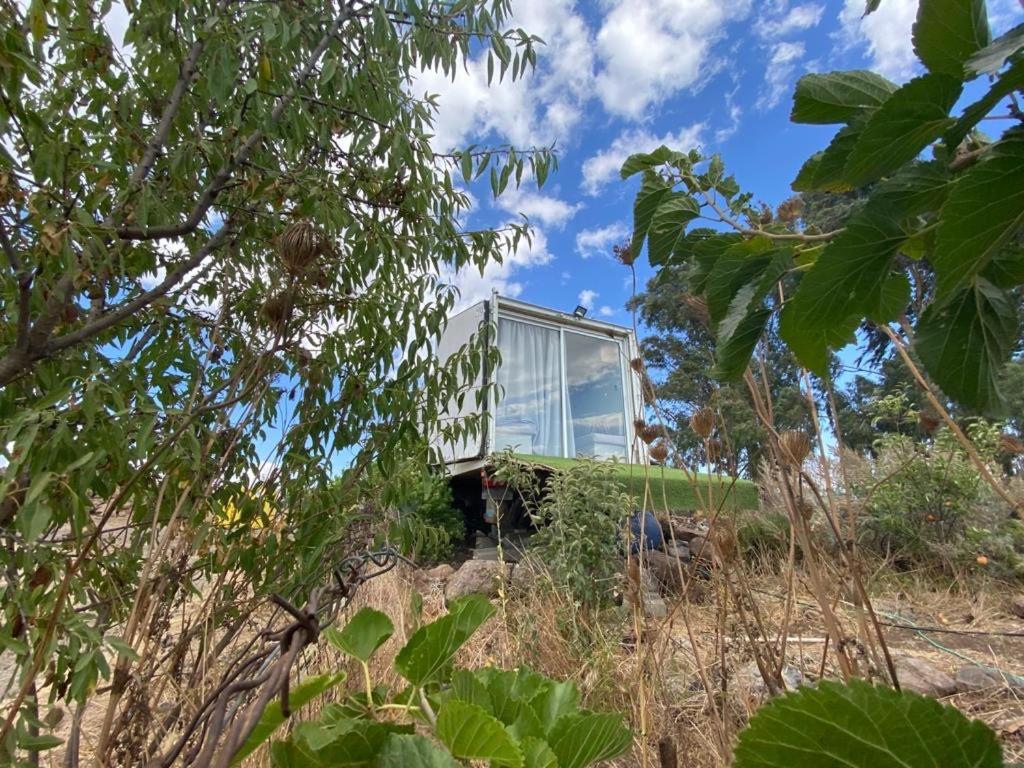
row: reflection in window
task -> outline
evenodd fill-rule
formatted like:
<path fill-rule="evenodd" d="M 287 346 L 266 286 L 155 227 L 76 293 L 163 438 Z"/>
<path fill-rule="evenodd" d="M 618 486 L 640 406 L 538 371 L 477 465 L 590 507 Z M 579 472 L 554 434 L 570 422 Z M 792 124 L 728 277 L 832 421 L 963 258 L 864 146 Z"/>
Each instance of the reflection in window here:
<path fill-rule="evenodd" d="M 498 345 L 502 359 L 497 374 L 499 397 L 495 415 L 495 452 L 511 447 L 518 453 L 546 456 L 563 456 L 560 340 L 558 331 L 531 324 L 499 318 L 498 329 Z"/>
<path fill-rule="evenodd" d="M 566 331 L 565 336 L 565 354 L 568 395 L 568 418 L 571 426 L 569 456 L 583 455 L 607 458 L 614 456 L 626 458 L 627 441 L 622 366 L 618 342 L 588 336 Z"/>

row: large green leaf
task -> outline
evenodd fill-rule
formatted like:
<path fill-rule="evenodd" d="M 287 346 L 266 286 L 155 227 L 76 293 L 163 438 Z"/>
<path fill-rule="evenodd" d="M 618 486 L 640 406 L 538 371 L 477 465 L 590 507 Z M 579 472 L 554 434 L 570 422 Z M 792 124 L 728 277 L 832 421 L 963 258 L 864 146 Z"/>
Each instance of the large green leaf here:
<path fill-rule="evenodd" d="M 1000 76 L 983 97 L 965 109 L 953 127 L 947 131 L 943 138 L 948 147 L 955 149 L 978 123 L 994 109 L 1000 101 L 1014 91 L 1024 88 L 1024 60 L 1019 60 Z"/>
<path fill-rule="evenodd" d="M 620 178 L 625 179 L 640 172 L 648 170 L 667 163 L 686 159 L 686 155 L 681 152 L 669 149 L 665 144 L 649 153 L 636 153 L 627 158 L 620 171 Z"/>
<path fill-rule="evenodd" d="M 698 294 L 705 292 L 707 282 L 719 258 L 730 248 L 743 240 L 742 236 L 734 232 L 721 233 L 705 228 L 698 228 L 691 231 L 677 249 L 677 253 L 673 261 L 690 261 L 693 267 L 690 277 L 690 290 Z M 663 274 L 670 274 L 666 270 Z"/>
<path fill-rule="evenodd" d="M 814 155 L 804 163 L 791 186 L 794 191 L 820 191 L 841 192 L 848 191 L 852 188 L 845 178 L 844 173 L 848 160 L 862 133 L 867 121 L 867 117 L 859 117 L 838 132 L 824 151 Z"/>
<path fill-rule="evenodd" d="M 982 74 L 993 74 L 998 71 L 1009 58 L 1024 47 L 1024 24 L 1020 24 L 1008 31 L 969 59 L 966 66 L 969 73 Z"/>
<path fill-rule="evenodd" d="M 791 119 L 794 123 L 823 124 L 846 123 L 865 111 L 880 107 L 898 87 L 878 74 L 864 70 L 855 70 L 803 75 L 797 83 L 795 91 Z"/>
<path fill-rule="evenodd" d="M 232 764 L 237 765 L 263 743 L 286 719 L 281 708 L 280 699 L 275 698 L 266 707 L 256 727 L 233 759 Z M 344 673 L 315 676 L 307 679 L 290 691 L 289 704 L 291 710 L 295 711 L 326 691 L 342 682 L 346 678 Z"/>
<path fill-rule="evenodd" d="M 634 203 L 634 230 L 630 245 L 630 249 L 635 256 L 639 256 L 648 233 L 652 218 L 664 198 L 671 190 L 671 185 L 658 174 L 652 171 L 645 171 L 640 189 Z"/>
<path fill-rule="evenodd" d="M 932 261 L 937 273 L 937 297 L 941 299 L 950 295 L 979 273 L 1024 225 L 1024 130 L 1009 131 L 998 144 L 988 151 L 983 159 L 964 173 L 952 190 L 941 210 L 935 250 Z"/>
<path fill-rule="evenodd" d="M 914 51 L 931 72 L 947 74 L 962 80 L 964 76 L 965 64 L 970 58 L 989 44 L 991 39 L 985 0 L 920 0 L 916 22 L 913 26 L 912 35 Z"/>
<path fill-rule="evenodd" d="M 758 307 L 743 316 L 730 336 L 715 345 L 715 365 L 713 371 L 715 377 L 724 380 L 732 380 L 741 377 L 746 369 L 756 346 L 764 331 L 772 311 L 766 307 Z"/>
<path fill-rule="evenodd" d="M 918 768 L 1000 768 L 1002 764 L 1000 749 L 993 732 L 980 722 L 970 721 L 954 708 L 917 694 L 902 693 L 853 679 L 848 685 L 826 681 L 774 699 L 759 710 L 740 734 L 734 754 L 736 768 Z"/>
<path fill-rule="evenodd" d="M 663 197 L 651 220 L 648 232 L 649 242 L 649 259 L 652 266 L 661 266 L 667 263 L 673 253 L 686 235 L 686 225 L 700 215 L 700 208 L 697 202 L 688 194 L 681 192 L 671 192 Z"/>
<path fill-rule="evenodd" d="M 391 735 L 382 747 L 376 763 L 377 768 L 461 768 L 460 764 L 422 735 Z"/>
<path fill-rule="evenodd" d="M 955 122 L 949 115 L 962 90 L 962 83 L 956 78 L 941 74 L 931 74 L 914 79 L 900 88 L 868 120 L 850 153 L 843 171 L 843 178 L 851 187 L 856 188 L 889 175 L 917 156 Z"/>
<path fill-rule="evenodd" d="M 327 744 L 306 744 L 314 753 L 319 761 L 332 768 L 368 768 L 376 763 L 378 756 L 387 742 L 396 735 L 407 735 L 413 732 L 413 726 L 388 723 L 380 723 L 362 719 L 341 722 L 329 729 L 329 735 L 333 737 Z"/>
<path fill-rule="evenodd" d="M 521 746 L 524 758 L 524 768 L 559 768 L 557 757 L 546 742 L 541 739 L 528 737 L 521 740 Z"/>
<path fill-rule="evenodd" d="M 577 687 L 572 681 L 556 682 L 552 681 L 545 689 L 538 693 L 530 700 L 530 704 L 545 729 L 545 735 L 549 735 L 552 729 L 559 719 L 578 710 L 580 696 Z"/>
<path fill-rule="evenodd" d="M 351 618 L 340 631 L 331 627 L 324 633 L 329 642 L 340 650 L 363 662 L 368 661 L 379 647 L 390 638 L 394 631 L 394 626 L 388 615 L 369 607 L 364 607 Z"/>
<path fill-rule="evenodd" d="M 521 768 L 523 761 L 522 752 L 516 742 L 499 720 L 477 705 L 457 700 L 451 700 L 442 706 L 437 717 L 437 736 L 448 748 L 455 757 L 467 760 L 488 760 L 495 766 L 507 766 L 511 768 Z"/>
<path fill-rule="evenodd" d="M 626 751 L 632 743 L 632 734 L 623 724 L 620 716 L 615 714 L 599 714 L 587 712 L 582 712 L 561 717 L 550 733 L 548 742 L 558 761 L 559 768 L 582 768 L 600 760 L 606 760 L 616 757 Z"/>
<path fill-rule="evenodd" d="M 289 741 L 273 742 L 270 747 L 270 760 L 272 768 L 322 768 L 323 764 L 314 754 L 302 745 Z"/>
<path fill-rule="evenodd" d="M 494 612 L 494 608 L 488 600 L 479 595 L 471 595 L 450 603 L 448 614 L 418 630 L 397 655 L 394 664 L 396 670 L 413 685 L 420 686 L 437 679 L 437 675 L 447 668 L 453 656 L 469 638 Z"/>
<path fill-rule="evenodd" d="M 795 294 L 783 309 L 779 332 L 804 366 L 820 374 L 824 373 L 827 363 L 827 348 L 847 345 L 861 319 L 875 313 L 884 304 L 882 292 L 898 249 L 907 238 L 907 221 L 940 205 L 950 186 L 948 171 L 938 163 L 912 165 L 877 187 L 864 208 L 849 221 L 844 231 L 825 248 L 799 285 Z"/>
<path fill-rule="evenodd" d="M 738 291 L 752 280 L 759 278 L 771 262 L 774 256 L 772 240 L 762 235 L 741 242 L 726 249 L 717 259 L 710 273 L 705 288 L 705 295 L 711 320 L 716 325 L 725 318 Z"/>
<path fill-rule="evenodd" d="M 1009 359 L 1018 331 L 1016 310 L 1006 294 L 983 278 L 979 278 L 945 301 L 933 303 L 923 314 L 917 328 L 915 350 L 930 375 L 946 394 L 967 406 L 980 410 L 996 410 L 1000 404 L 1000 395 L 997 384 L 999 368 Z"/>

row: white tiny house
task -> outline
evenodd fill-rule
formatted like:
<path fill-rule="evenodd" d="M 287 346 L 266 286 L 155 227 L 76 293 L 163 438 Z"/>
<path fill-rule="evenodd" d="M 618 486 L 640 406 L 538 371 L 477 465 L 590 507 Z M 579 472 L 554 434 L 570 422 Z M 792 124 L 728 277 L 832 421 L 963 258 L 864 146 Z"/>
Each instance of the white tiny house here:
<path fill-rule="evenodd" d="M 469 342 L 473 335 L 490 329 L 486 336 L 498 349 L 501 361 L 494 371 L 484 366 L 478 381 L 470 383 L 461 405 L 451 403 L 447 419 L 464 419 L 483 407 L 483 427 L 474 438 L 440 446 L 450 475 L 459 475 L 481 469 L 487 456 L 511 447 L 515 453 L 544 457 L 574 458 L 583 456 L 635 462 L 642 460 L 638 443 L 634 438 L 634 420 L 642 411 L 640 383 L 629 362 L 638 356 L 636 337 L 629 328 L 588 318 L 579 313 L 559 312 L 494 294 L 490 300 L 476 304 L 449 319 L 438 345 L 438 355 L 444 360 Z M 483 404 L 476 395 L 492 384 L 489 396 Z"/>

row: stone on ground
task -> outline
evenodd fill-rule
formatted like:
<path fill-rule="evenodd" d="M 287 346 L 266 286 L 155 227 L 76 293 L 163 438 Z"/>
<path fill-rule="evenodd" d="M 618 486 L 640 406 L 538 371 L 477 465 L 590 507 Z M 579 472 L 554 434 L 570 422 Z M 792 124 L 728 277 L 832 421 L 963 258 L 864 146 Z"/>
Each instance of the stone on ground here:
<path fill-rule="evenodd" d="M 957 682 L 949 675 L 921 658 L 907 656 L 895 659 L 897 674 L 901 689 L 936 698 L 947 697 L 957 692 Z"/>
<path fill-rule="evenodd" d="M 967 665 L 957 672 L 955 680 L 957 690 L 961 692 L 976 692 L 1008 687 L 1019 693 L 1024 692 L 1024 678 L 1009 674 L 1005 675 L 993 668 L 977 665 Z"/>
<path fill-rule="evenodd" d="M 445 597 L 448 602 L 470 594 L 481 594 L 487 597 L 494 597 L 498 595 L 499 582 L 502 577 L 507 576 L 507 567 L 500 562 L 489 560 L 469 560 L 464 563 L 449 579 L 445 589 Z"/>

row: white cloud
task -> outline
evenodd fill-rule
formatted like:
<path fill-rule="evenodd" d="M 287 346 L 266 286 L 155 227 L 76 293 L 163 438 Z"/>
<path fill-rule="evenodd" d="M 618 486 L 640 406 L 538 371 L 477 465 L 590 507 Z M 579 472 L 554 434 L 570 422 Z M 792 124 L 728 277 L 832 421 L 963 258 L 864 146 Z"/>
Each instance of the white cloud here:
<path fill-rule="evenodd" d="M 918 8 L 918 0 L 884 0 L 875 12 L 864 17 L 865 0 L 846 0 L 839 16 L 841 27 L 837 35 L 846 48 L 865 48 L 870 60 L 870 68 L 891 79 L 898 81 L 907 80 L 922 68 L 912 48 L 912 28 Z M 991 0 L 987 4 L 990 23 L 994 35 L 1000 34 L 1010 27 L 1021 22 L 1024 13 L 1024 9 L 1018 0 Z"/>
<path fill-rule="evenodd" d="M 431 93 L 439 96 L 439 109 L 435 119 L 433 145 L 439 151 L 447 151 L 490 136 L 519 146 L 544 145 L 566 142 L 581 118 L 583 105 L 593 91 L 593 57 L 591 34 L 582 17 L 576 13 L 573 0 L 517 0 L 509 27 L 520 27 L 544 40 L 547 44 L 538 46 L 538 66 L 536 72 L 513 82 L 509 80 L 489 88 L 487 84 L 487 52 L 479 54 L 458 71 L 453 80 L 436 71 L 419 72 L 411 88 L 415 94 Z"/>
<path fill-rule="evenodd" d="M 533 222 L 539 222 L 545 225 L 561 228 L 583 207 L 582 203 L 571 204 L 558 198 L 544 195 L 528 188 L 524 182 L 523 186 L 516 188 L 509 188 L 496 202 L 497 207 L 509 213 L 524 215 Z"/>
<path fill-rule="evenodd" d="M 905 80 L 912 76 L 918 65 L 912 46 L 911 35 L 912 26 L 916 16 L 918 0 L 885 0 L 874 13 L 864 17 L 865 0 L 846 0 L 839 17 L 841 28 L 839 35 L 847 48 L 866 47 L 872 69 L 894 80 Z"/>
<path fill-rule="evenodd" d="M 815 3 L 805 3 L 787 9 L 784 2 L 780 8 L 774 9 L 776 13 L 763 14 L 757 29 L 759 35 L 767 39 L 777 39 L 794 33 L 808 30 L 819 24 L 825 9 L 824 5 Z"/>
<path fill-rule="evenodd" d="M 720 0 L 606 0 L 605 5 L 609 10 L 597 35 L 596 44 L 601 64 L 596 81 L 597 93 L 608 113 L 640 120 L 652 104 L 682 90 L 699 87 L 716 67 L 713 47 L 724 36 L 727 23 L 747 17 L 751 0 L 724 2 Z"/>
<path fill-rule="evenodd" d="M 615 310 L 610 307 L 611 306 L 603 305 L 598 309 L 598 314 L 604 317 L 610 317 L 615 314 Z"/>
<path fill-rule="evenodd" d="M 579 304 L 589 310 L 593 310 L 595 302 L 599 295 L 598 293 L 590 289 L 584 289 L 579 293 L 578 298 Z"/>
<path fill-rule="evenodd" d="M 553 257 L 549 250 L 546 236 L 542 229 L 534 227 L 532 233 L 532 244 L 523 239 L 517 249 L 505 255 L 501 262 L 490 260 L 482 272 L 476 269 L 464 269 L 455 274 L 448 270 L 442 270 L 441 279 L 454 285 L 460 293 L 455 312 L 490 297 L 493 290 L 497 290 L 499 294 L 512 298 L 518 297 L 524 290 L 521 274 L 522 270 L 526 270 L 549 263 Z"/>
<path fill-rule="evenodd" d="M 704 123 L 697 123 L 680 129 L 677 133 L 668 133 L 659 137 L 649 131 L 642 129 L 634 129 L 621 133 L 610 146 L 585 160 L 582 167 L 583 181 L 582 186 L 588 194 L 595 195 L 611 180 L 618 177 L 622 164 L 630 154 L 641 152 L 648 152 L 663 144 L 682 151 L 697 147 L 701 142 L 702 134 L 706 127 Z"/>
<path fill-rule="evenodd" d="M 791 80 L 798 63 L 803 57 L 805 50 L 804 44 L 800 42 L 781 42 L 772 46 L 772 52 L 765 73 L 765 85 L 756 102 L 756 107 L 761 110 L 771 109 L 778 104 L 790 89 Z"/>
<path fill-rule="evenodd" d="M 735 101 L 735 97 L 739 89 L 738 86 L 726 94 L 726 107 L 729 117 L 729 124 L 716 130 L 714 137 L 715 144 L 719 145 L 723 143 L 733 136 L 739 128 L 742 114 L 742 109 Z"/>
<path fill-rule="evenodd" d="M 608 254 L 612 246 L 622 243 L 630 233 L 629 228 L 620 221 L 606 226 L 582 230 L 576 234 L 575 242 L 576 252 L 585 259 L 595 255 Z"/>

